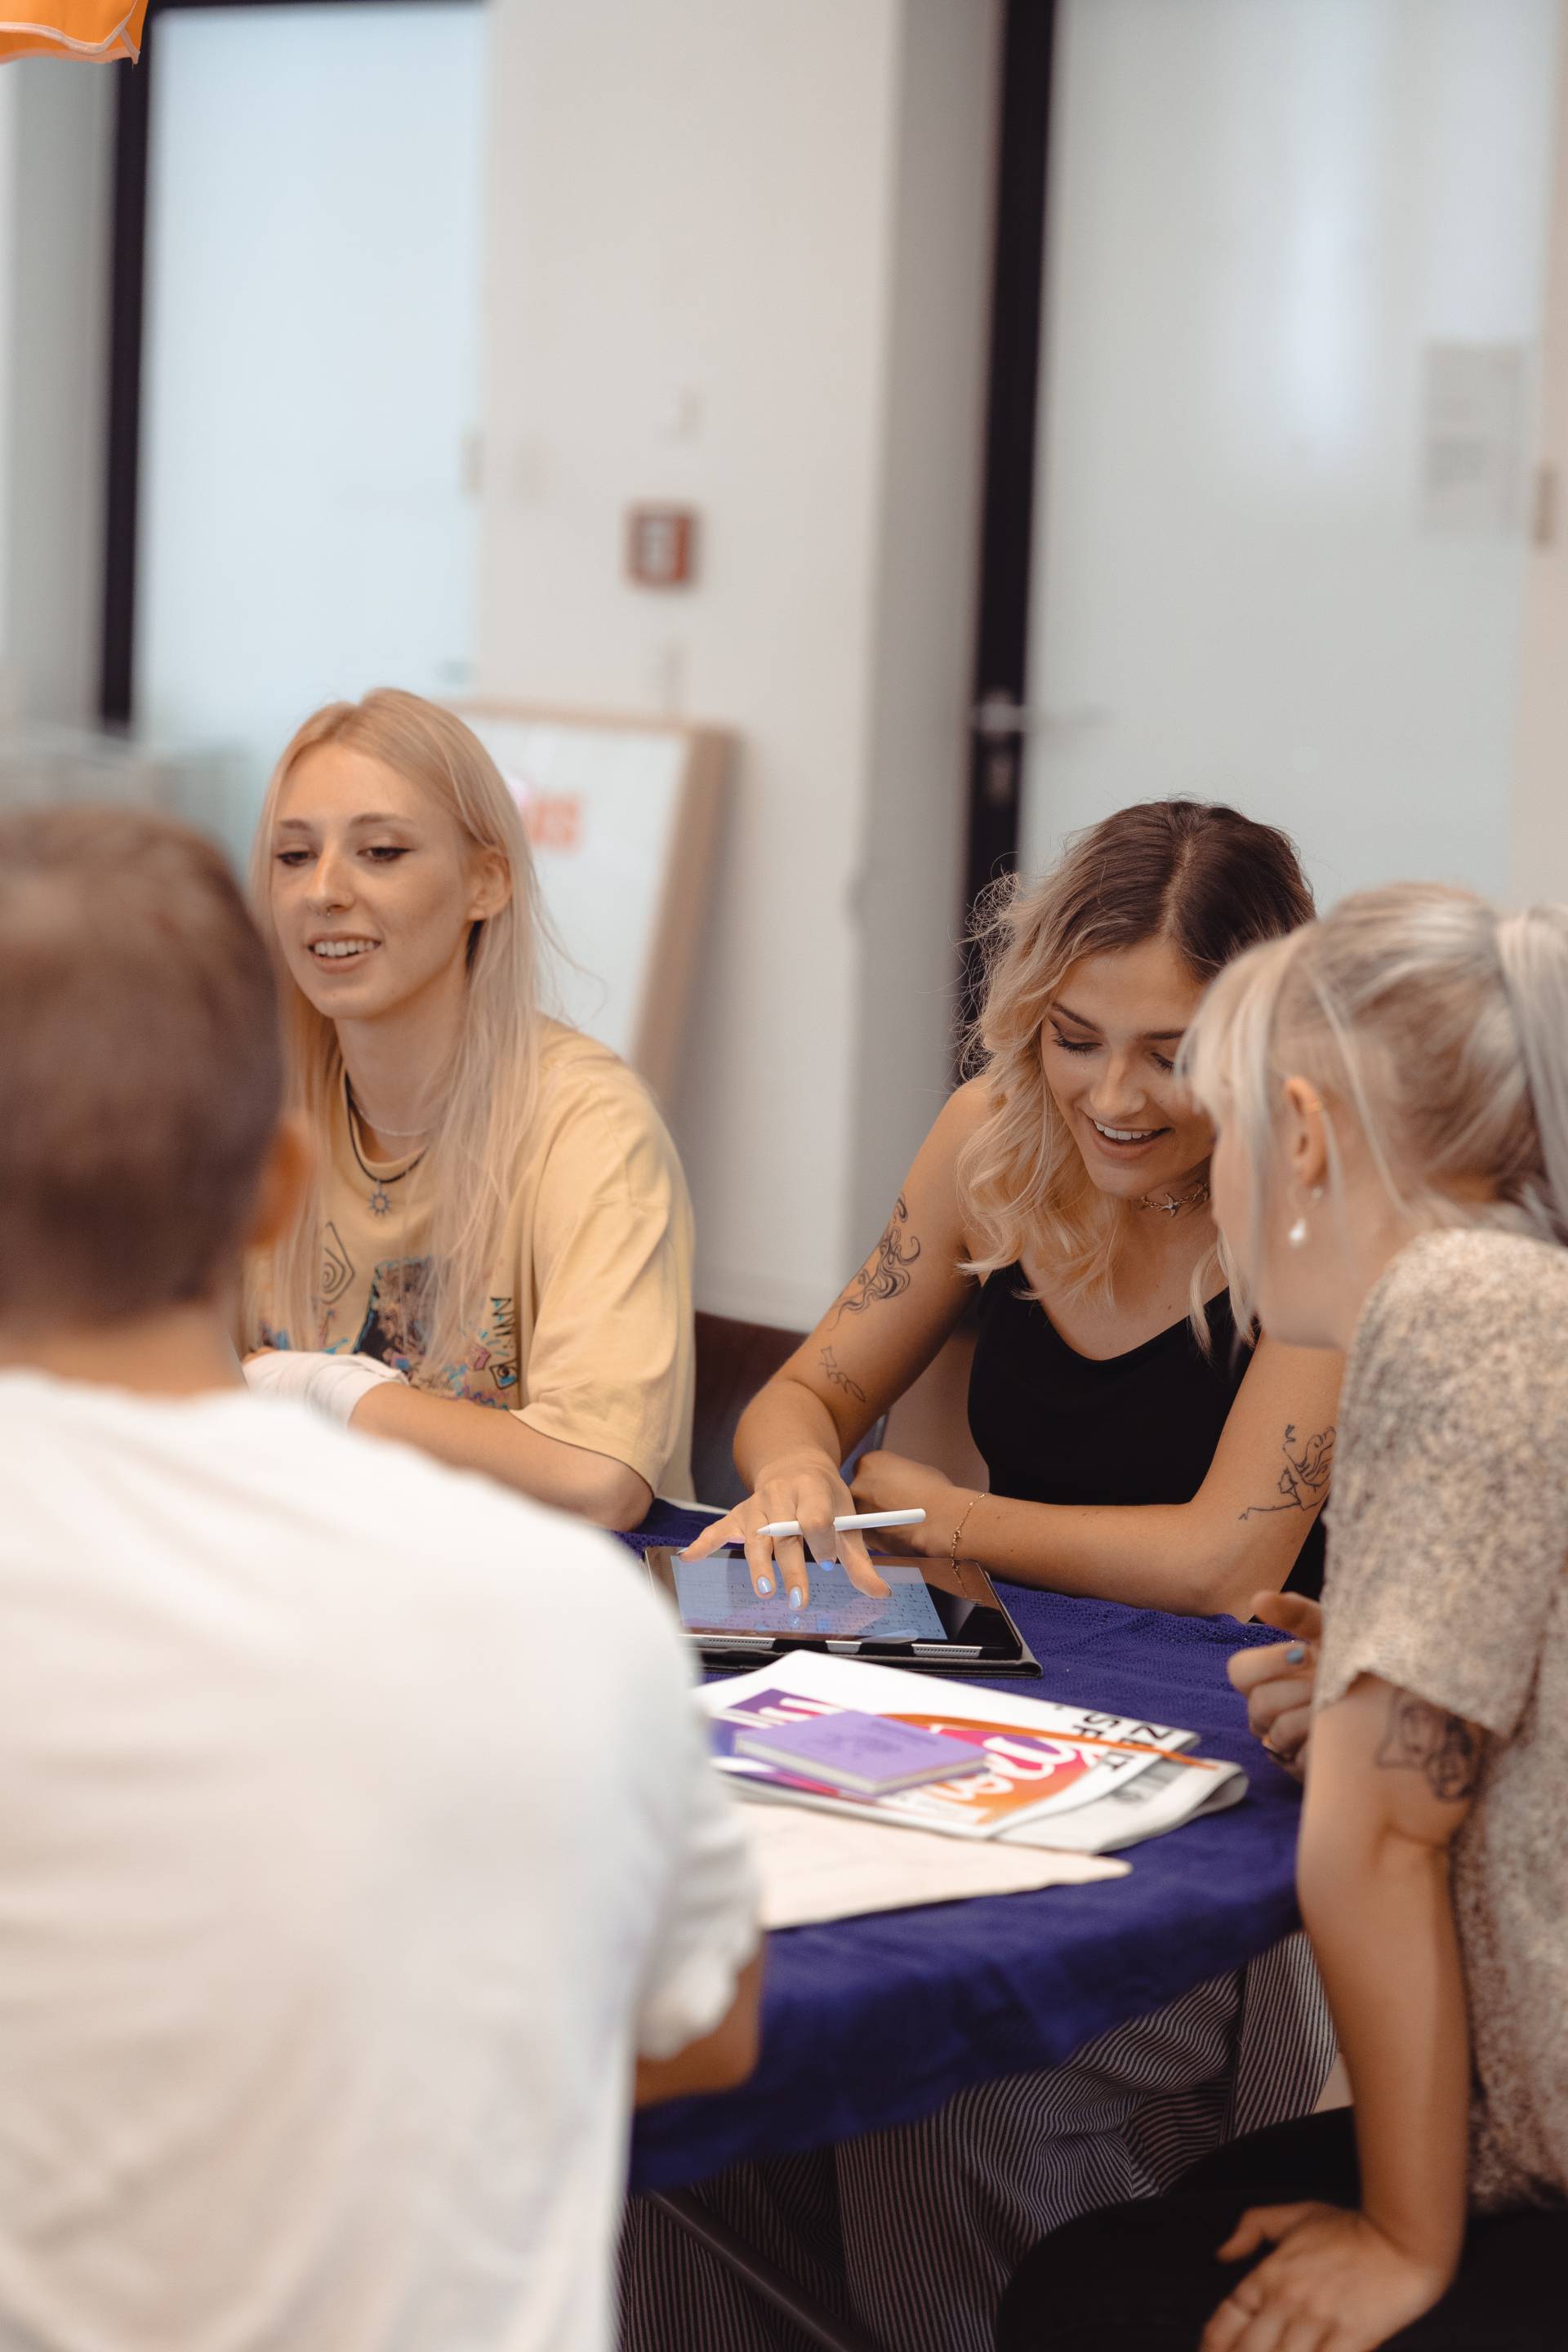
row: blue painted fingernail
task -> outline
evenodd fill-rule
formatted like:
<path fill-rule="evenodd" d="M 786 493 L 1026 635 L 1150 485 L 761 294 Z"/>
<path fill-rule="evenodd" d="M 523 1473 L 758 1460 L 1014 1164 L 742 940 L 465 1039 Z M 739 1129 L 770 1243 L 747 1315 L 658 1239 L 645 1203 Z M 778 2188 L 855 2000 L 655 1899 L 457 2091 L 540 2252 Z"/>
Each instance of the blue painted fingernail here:
<path fill-rule="evenodd" d="M 1297 1643 L 1288 1646 L 1284 1654 L 1285 1663 L 1294 1665 L 1303 1662 L 1307 1654 L 1303 1644 Z"/>
<path fill-rule="evenodd" d="M 762 1596 L 769 1595 L 772 1591 L 771 1580 L 765 1576 L 762 1576 L 757 1579 L 755 1589 L 758 1594 Z"/>
<path fill-rule="evenodd" d="M 794 1610 L 799 1610 L 803 1604 L 803 1594 L 799 1587 L 792 1587 L 789 1593 L 789 1606 Z"/>

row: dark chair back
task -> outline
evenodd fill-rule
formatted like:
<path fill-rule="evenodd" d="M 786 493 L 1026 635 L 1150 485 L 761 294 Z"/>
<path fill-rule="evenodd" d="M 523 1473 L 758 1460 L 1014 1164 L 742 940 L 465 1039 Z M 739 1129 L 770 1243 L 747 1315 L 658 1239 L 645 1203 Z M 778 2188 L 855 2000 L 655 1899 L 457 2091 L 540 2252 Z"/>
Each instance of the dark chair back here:
<path fill-rule="evenodd" d="M 798 1346 L 804 1334 L 698 1312 L 696 1316 L 696 1384 L 693 1440 L 693 1478 L 698 1500 L 708 1506 L 727 1509 L 742 1499 L 747 1491 L 733 1465 L 732 1450 L 737 1425 L 746 1405 Z"/>
<path fill-rule="evenodd" d="M 743 1498 L 747 1490 L 734 1467 L 732 1449 L 738 1423 L 748 1403 L 800 1344 L 804 1334 L 698 1312 L 696 1325 L 696 1385 L 693 1441 L 693 1479 L 698 1500 L 708 1507 L 727 1509 Z M 939 1469 L 960 1484 L 983 1488 L 988 1484 L 985 1468 L 969 1433 L 966 1414 L 967 1384 L 975 1339 L 967 1319 L 946 1341 L 933 1362 L 866 1434 L 851 1457 L 883 1444 Z"/>

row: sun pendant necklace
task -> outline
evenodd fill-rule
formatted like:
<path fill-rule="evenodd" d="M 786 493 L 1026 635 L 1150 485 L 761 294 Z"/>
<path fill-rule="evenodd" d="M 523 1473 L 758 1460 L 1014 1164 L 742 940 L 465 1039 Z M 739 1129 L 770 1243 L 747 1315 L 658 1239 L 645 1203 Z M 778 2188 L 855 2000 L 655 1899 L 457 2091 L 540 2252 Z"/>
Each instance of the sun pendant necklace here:
<path fill-rule="evenodd" d="M 402 1182 L 420 1165 L 426 1152 L 422 1150 L 396 1175 L 381 1178 L 367 1164 L 360 1149 L 355 1129 L 359 1116 L 346 1071 L 344 1076 L 344 1093 L 351 1148 L 359 1169 L 372 1187 L 367 1199 L 373 1214 L 383 1219 L 389 1213 L 392 1204 L 387 1188 L 391 1185 Z"/>
<path fill-rule="evenodd" d="M 1210 1196 L 1210 1187 L 1207 1180 L 1204 1180 L 1189 1192 L 1182 1195 L 1167 1194 L 1163 1197 L 1147 1194 L 1136 1200 L 1133 1204 L 1138 1210 L 1152 1210 L 1173 1220 L 1188 1209 L 1197 1208 L 1208 1202 Z"/>

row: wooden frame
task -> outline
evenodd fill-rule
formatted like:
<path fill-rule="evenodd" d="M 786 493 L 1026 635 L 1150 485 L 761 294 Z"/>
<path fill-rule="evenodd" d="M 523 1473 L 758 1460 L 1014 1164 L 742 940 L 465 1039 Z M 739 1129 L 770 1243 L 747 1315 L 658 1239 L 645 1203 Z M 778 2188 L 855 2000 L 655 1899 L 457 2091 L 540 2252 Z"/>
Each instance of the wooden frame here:
<path fill-rule="evenodd" d="M 626 1031 L 608 1039 L 661 1097 L 668 1097 L 677 1074 L 698 948 L 717 851 L 724 789 L 734 739 L 727 730 L 676 719 L 612 714 L 477 697 L 452 704 L 506 768 L 507 730 L 540 730 L 542 740 L 553 731 L 578 736 L 640 737 L 652 743 L 679 745 L 683 751 L 673 808 L 652 886 L 637 999 Z M 547 907 L 553 916 L 549 889 L 551 854 L 574 855 L 575 839 L 536 840 Z M 566 937 L 563 942 L 574 961 L 597 976 L 593 939 Z M 626 911 L 609 903 L 603 913 L 605 930 L 626 919 Z"/>

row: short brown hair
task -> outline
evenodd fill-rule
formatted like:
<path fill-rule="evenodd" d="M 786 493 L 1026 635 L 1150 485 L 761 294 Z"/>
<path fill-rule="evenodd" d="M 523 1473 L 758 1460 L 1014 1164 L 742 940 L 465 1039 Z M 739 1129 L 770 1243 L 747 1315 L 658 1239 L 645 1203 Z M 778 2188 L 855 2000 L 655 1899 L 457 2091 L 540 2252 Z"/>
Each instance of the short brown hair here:
<path fill-rule="evenodd" d="M 219 850 L 172 821 L 115 807 L 84 805 L 0 814 L 0 1322 L 110 1323 L 212 1295 L 238 1250 L 281 1099 L 281 1059 L 275 990 L 268 958 Z"/>

